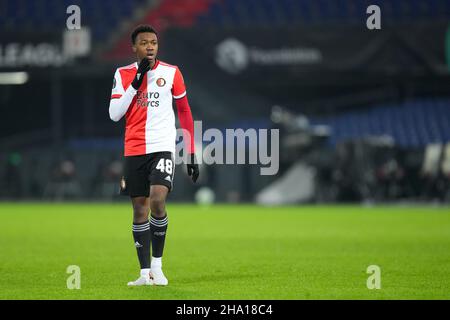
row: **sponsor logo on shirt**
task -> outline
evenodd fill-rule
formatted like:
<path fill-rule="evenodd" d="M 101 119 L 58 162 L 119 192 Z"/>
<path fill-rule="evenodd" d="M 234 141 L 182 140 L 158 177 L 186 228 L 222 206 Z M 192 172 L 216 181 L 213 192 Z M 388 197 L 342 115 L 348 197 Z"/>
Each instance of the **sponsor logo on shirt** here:
<path fill-rule="evenodd" d="M 160 94 L 159 92 L 155 92 L 137 91 L 137 98 L 136 102 L 138 107 L 146 108 L 147 107 L 159 107 L 160 102 L 159 100 Z"/>

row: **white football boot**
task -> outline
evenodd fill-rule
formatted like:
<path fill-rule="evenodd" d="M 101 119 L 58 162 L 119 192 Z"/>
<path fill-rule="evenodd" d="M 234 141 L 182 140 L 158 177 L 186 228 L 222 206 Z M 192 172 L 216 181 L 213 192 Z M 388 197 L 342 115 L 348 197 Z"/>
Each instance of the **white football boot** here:
<path fill-rule="evenodd" d="M 167 286 L 168 284 L 168 280 L 165 276 L 162 270 L 162 268 L 157 268 L 152 268 L 150 272 L 150 278 L 152 279 L 153 285 L 162 286 Z"/>
<path fill-rule="evenodd" d="M 137 280 L 129 282 L 128 283 L 127 285 L 130 286 L 149 286 L 153 285 L 153 282 L 150 274 L 146 276 L 141 275 Z"/>

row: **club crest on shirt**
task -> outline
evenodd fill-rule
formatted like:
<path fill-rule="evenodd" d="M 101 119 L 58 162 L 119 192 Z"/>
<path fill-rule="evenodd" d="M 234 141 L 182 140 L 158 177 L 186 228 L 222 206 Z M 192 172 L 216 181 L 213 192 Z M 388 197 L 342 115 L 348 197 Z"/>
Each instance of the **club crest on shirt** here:
<path fill-rule="evenodd" d="M 160 87 L 162 87 L 166 84 L 166 80 L 163 78 L 159 78 L 156 80 L 156 84 Z"/>

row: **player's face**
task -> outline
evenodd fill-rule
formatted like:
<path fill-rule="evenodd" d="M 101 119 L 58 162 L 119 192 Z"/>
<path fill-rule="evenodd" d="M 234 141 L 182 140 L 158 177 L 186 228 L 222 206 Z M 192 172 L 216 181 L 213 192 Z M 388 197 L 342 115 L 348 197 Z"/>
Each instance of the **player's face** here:
<path fill-rule="evenodd" d="M 155 62 L 158 50 L 158 42 L 157 35 L 153 33 L 149 32 L 144 32 L 137 35 L 135 44 L 133 47 L 133 51 L 137 54 L 138 62 L 145 58 L 149 59 L 150 64 L 152 67 Z"/>

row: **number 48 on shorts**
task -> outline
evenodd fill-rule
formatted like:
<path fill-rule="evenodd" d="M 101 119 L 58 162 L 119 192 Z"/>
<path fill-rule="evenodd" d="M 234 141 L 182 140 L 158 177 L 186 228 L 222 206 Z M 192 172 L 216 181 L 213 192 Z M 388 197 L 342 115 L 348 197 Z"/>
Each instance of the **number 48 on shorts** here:
<path fill-rule="evenodd" d="M 174 163 L 173 159 L 172 154 L 168 153 L 159 153 L 155 158 L 154 162 L 156 165 L 152 171 L 150 175 L 151 184 L 161 184 L 167 186 L 170 192 L 173 187 L 174 167 Z"/>
<path fill-rule="evenodd" d="M 162 159 L 164 158 L 160 159 L 156 167 L 156 169 L 160 170 L 162 173 L 166 173 L 170 175 L 172 174 L 173 170 L 173 163 L 171 159 Z"/>

